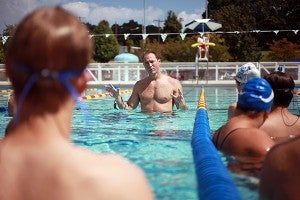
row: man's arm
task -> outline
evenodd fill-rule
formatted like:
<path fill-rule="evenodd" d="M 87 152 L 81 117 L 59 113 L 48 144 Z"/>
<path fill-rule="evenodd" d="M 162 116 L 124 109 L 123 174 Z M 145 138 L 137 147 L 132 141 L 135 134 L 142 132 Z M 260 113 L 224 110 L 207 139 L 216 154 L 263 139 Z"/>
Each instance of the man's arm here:
<path fill-rule="evenodd" d="M 186 110 L 188 110 L 188 106 L 187 105 L 184 97 L 180 89 L 178 89 L 178 95 L 177 97 L 173 95 L 175 106 L 176 104 L 177 109 Z"/>
<path fill-rule="evenodd" d="M 111 96 L 114 98 L 115 98 L 115 100 L 118 106 L 118 108 L 122 109 L 126 109 L 127 108 L 127 104 L 123 101 L 122 95 L 121 97 L 119 87 L 117 90 L 113 85 L 109 84 L 104 86 L 106 87 L 105 88 L 110 95 Z"/>
<path fill-rule="evenodd" d="M 127 106 L 128 108 L 126 109 L 134 109 L 138 106 L 140 102 L 139 93 L 138 84 L 136 84 L 140 82 L 138 82 L 134 85 L 132 93 L 130 97 L 127 102 Z"/>
<path fill-rule="evenodd" d="M 110 85 L 105 85 L 105 88 L 109 93 L 112 97 L 114 97 L 116 102 L 118 106 L 118 108 L 123 109 L 134 109 L 138 106 L 139 102 L 138 93 L 136 91 L 135 86 L 134 88 L 132 94 L 129 99 L 127 103 L 125 102 L 120 94 L 119 87 L 117 90 L 113 85 L 109 84 Z"/>
<path fill-rule="evenodd" d="M 183 91 L 181 83 L 177 80 L 175 79 L 176 82 L 175 83 L 178 89 L 178 94 L 176 95 L 177 91 L 175 94 L 171 94 L 171 95 L 173 98 L 174 104 L 176 105 L 177 109 L 186 110 L 188 110 L 188 107 L 182 92 Z"/>

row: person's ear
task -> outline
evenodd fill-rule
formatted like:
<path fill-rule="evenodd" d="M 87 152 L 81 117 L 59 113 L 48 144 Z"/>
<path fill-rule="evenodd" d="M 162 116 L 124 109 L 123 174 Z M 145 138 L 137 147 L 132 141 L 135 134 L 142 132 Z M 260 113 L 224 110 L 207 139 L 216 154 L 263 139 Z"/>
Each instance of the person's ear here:
<path fill-rule="evenodd" d="M 92 78 L 91 77 L 90 73 L 86 70 L 85 70 L 76 81 L 76 88 L 79 93 L 81 93 L 86 89 L 88 81 Z"/>

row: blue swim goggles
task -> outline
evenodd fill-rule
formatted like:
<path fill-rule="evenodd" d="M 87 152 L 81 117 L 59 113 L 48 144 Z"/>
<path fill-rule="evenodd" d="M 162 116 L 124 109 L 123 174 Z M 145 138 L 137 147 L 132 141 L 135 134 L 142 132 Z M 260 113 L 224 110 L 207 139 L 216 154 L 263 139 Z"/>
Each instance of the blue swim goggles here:
<path fill-rule="evenodd" d="M 44 80 L 48 79 L 51 80 L 57 80 L 62 83 L 62 84 L 68 91 L 72 96 L 76 103 L 79 102 L 78 98 L 80 95 L 71 84 L 69 80 L 72 78 L 78 77 L 82 74 L 85 69 L 76 71 L 75 70 L 57 71 L 52 71 L 48 69 L 43 69 L 39 71 L 35 71 L 30 67 L 26 65 L 22 64 L 18 64 L 14 63 L 13 66 L 14 67 L 26 74 L 30 75 L 17 101 L 17 106 L 16 113 L 14 117 L 14 124 L 16 124 L 19 120 L 20 109 L 28 93 L 36 81 L 43 79 Z M 85 105 L 81 104 L 80 102 L 80 106 L 85 112 L 86 110 Z"/>

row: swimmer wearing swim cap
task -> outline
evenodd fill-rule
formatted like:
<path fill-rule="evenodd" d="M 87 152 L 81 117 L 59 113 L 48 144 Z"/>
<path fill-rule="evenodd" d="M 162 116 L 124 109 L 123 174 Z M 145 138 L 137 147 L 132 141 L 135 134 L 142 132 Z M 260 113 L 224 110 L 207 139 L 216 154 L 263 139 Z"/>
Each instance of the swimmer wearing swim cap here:
<path fill-rule="evenodd" d="M 243 65 L 239 68 L 239 69 L 236 75 L 235 80 L 241 83 L 245 84 L 245 83 L 253 78 L 259 78 L 260 76 L 259 70 L 256 67 L 253 63 L 247 63 Z"/>
<path fill-rule="evenodd" d="M 274 96 L 273 91 L 269 83 L 265 79 L 259 78 L 253 78 L 246 83 L 238 97 L 237 108 L 239 109 L 239 113 L 228 120 L 227 123 L 220 127 L 213 135 L 213 142 L 218 150 L 222 151 L 227 156 L 228 156 L 232 159 L 228 161 L 228 168 L 233 172 L 247 175 L 258 176 L 260 172 L 262 164 L 268 151 L 270 150 L 275 143 L 274 142 L 265 131 L 259 129 L 267 118 L 272 105 Z"/>
<path fill-rule="evenodd" d="M 252 79 L 246 83 L 238 97 L 237 107 L 245 111 L 270 111 L 273 103 L 274 95 L 273 91 L 270 85 L 265 79 L 259 78 L 255 78 L 253 79 Z"/>
<path fill-rule="evenodd" d="M 256 66 L 252 63 L 246 63 L 239 68 L 237 73 L 235 77 L 237 91 L 238 95 L 242 90 L 245 84 L 246 83 L 253 78 L 258 78 L 260 77 L 260 73 Z M 240 110 L 236 109 L 237 105 L 236 101 L 235 103 L 232 103 L 228 108 L 228 119 L 229 119 L 238 114 Z"/>

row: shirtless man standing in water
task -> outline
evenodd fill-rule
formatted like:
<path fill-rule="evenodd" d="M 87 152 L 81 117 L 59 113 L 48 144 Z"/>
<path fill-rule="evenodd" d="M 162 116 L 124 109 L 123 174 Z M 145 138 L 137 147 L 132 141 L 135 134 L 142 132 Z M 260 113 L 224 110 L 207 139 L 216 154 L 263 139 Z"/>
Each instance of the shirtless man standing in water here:
<path fill-rule="evenodd" d="M 115 89 L 112 85 L 105 85 L 106 89 L 112 97 L 114 97 L 119 108 L 124 109 L 135 109 L 141 102 L 141 107 L 142 111 L 155 112 L 172 112 L 174 103 L 178 109 L 186 110 L 189 109 L 183 96 L 182 87 L 181 83 L 177 80 L 160 72 L 160 66 L 161 60 L 157 53 L 151 51 L 145 53 L 143 59 L 143 63 L 145 68 L 148 73 L 147 77 L 138 81 L 133 87 L 133 91 L 127 103 L 124 102 L 119 92 L 119 89 Z"/>

